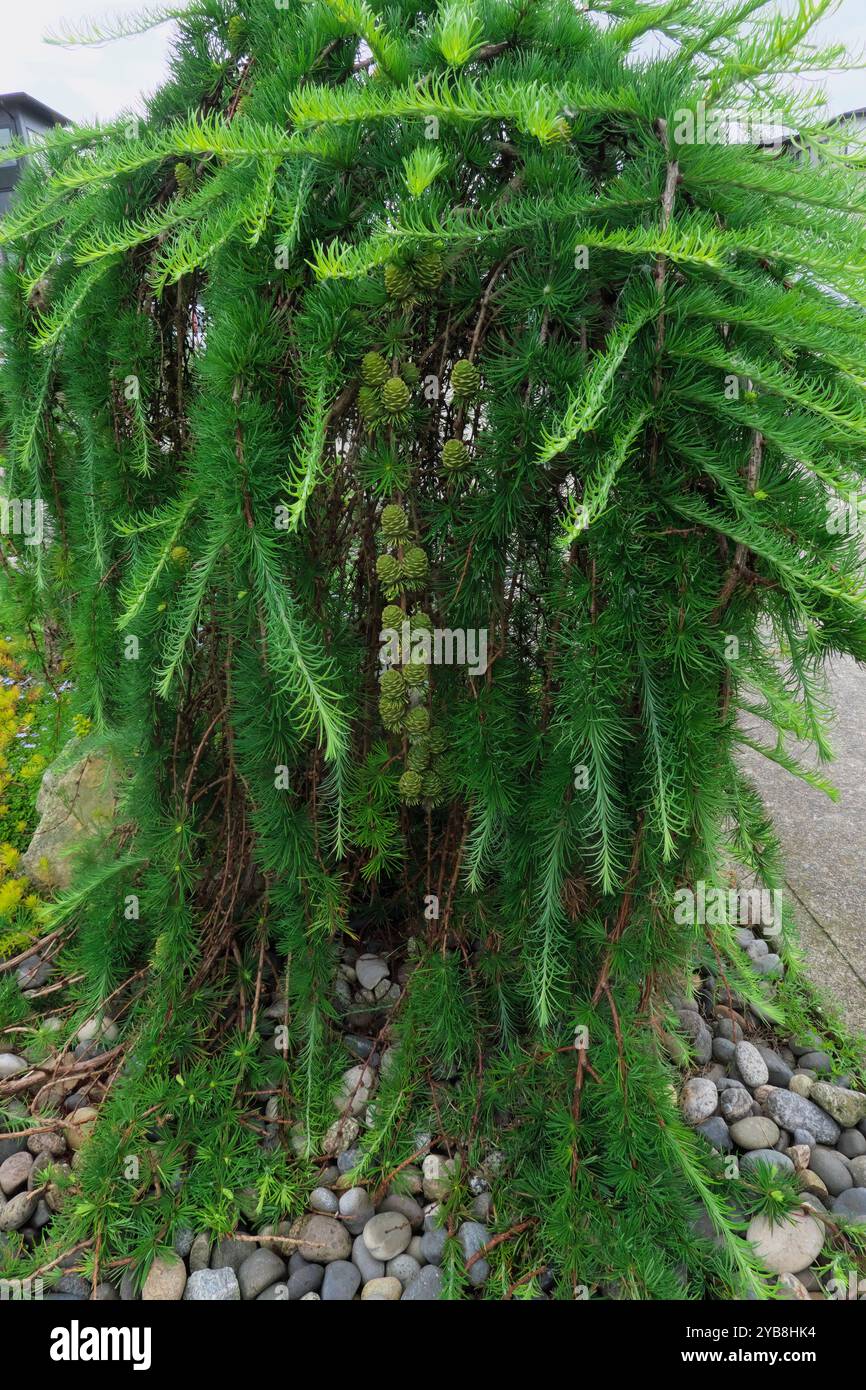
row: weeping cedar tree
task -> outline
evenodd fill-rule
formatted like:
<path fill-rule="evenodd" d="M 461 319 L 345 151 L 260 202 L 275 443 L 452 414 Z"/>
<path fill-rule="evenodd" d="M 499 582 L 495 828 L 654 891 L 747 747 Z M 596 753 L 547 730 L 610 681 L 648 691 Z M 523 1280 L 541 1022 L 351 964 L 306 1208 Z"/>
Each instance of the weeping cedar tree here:
<path fill-rule="evenodd" d="M 736 1223 L 748 1195 L 679 1117 L 663 1046 L 670 993 L 701 963 L 767 1019 L 790 1019 L 797 990 L 773 1000 L 735 947 L 733 923 L 681 922 L 674 895 L 683 884 L 724 883 L 731 851 L 770 887 L 779 884 L 778 846 L 736 756 L 743 710 L 764 716 L 778 733 L 766 756 L 804 777 L 784 739 L 808 740 L 828 759 L 822 668 L 834 652 L 866 659 L 866 617 L 856 536 L 832 520 L 866 473 L 864 187 L 856 159 L 785 79 L 845 61 L 808 38 L 834 0 L 803 0 L 789 18 L 757 0 L 451 1 L 370 6 L 363 0 L 199 0 L 125 24 L 125 33 L 178 17 L 171 76 L 139 121 L 53 133 L 33 158 L 4 229 L 3 366 L 9 495 L 47 501 L 51 543 L 22 547 L 13 577 L 25 615 L 66 624 L 86 751 L 108 751 L 126 771 L 119 827 L 54 903 L 77 1025 L 125 988 L 128 1001 L 111 1085 L 70 1202 L 52 1228 L 57 1250 L 87 1239 L 86 1268 L 133 1257 L 141 1266 L 183 1226 L 229 1232 L 240 1218 L 276 1222 L 303 1208 L 346 1057 L 333 983 L 342 945 L 374 939 L 415 965 L 397 1008 L 381 1015 L 379 1044 L 393 1043 L 356 1173 L 374 1186 L 416 1153 L 424 1131 L 461 1161 L 449 1212 L 459 1216 L 468 1172 L 495 1145 L 497 1231 L 486 1296 L 531 1295 L 546 1267 L 563 1299 L 620 1280 L 627 1297 L 724 1296 L 766 1286 Z M 794 128 L 821 159 L 710 131 L 720 111 Z M 263 962 L 286 1001 L 286 1053 L 263 1049 L 256 1025 Z M 433 628 L 487 643 L 486 663 L 426 662 Z M 277 1094 L 285 1141 L 268 1150 L 247 1115 L 256 1093 Z M 445 1291 L 459 1297 L 467 1277 L 447 1245 Z M 716 1238 L 695 1233 L 702 1206 Z M 130 1182 L 129 1154 L 150 1166 Z M 640 40 L 662 33 L 661 57 Z M 383 663 L 381 633 L 398 633 Z"/>

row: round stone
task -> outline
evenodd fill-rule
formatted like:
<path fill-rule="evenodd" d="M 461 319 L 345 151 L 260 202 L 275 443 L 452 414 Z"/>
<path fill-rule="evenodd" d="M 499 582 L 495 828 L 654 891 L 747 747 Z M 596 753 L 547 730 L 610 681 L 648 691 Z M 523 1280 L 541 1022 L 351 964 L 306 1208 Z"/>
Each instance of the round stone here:
<path fill-rule="evenodd" d="M 749 1172 L 760 1164 L 764 1164 L 786 1173 L 794 1173 L 794 1166 L 792 1160 L 785 1154 L 770 1148 L 760 1148 L 745 1152 L 740 1160 L 740 1167 L 742 1172 Z"/>
<path fill-rule="evenodd" d="M 141 1295 L 142 1301 L 180 1301 L 183 1297 L 187 1281 L 187 1273 L 184 1262 L 174 1253 L 167 1255 L 157 1255 L 151 1265 L 142 1287 Z"/>
<path fill-rule="evenodd" d="M 374 1279 L 382 1277 L 386 1274 L 385 1262 L 374 1258 L 370 1253 L 364 1241 L 363 1235 L 359 1234 L 353 1242 L 351 1258 L 360 1270 L 363 1282 L 367 1283 Z"/>
<path fill-rule="evenodd" d="M 832 1210 L 847 1220 L 852 1220 L 859 1224 L 866 1224 L 866 1187 L 852 1187 L 836 1197 L 832 1204 Z"/>
<path fill-rule="evenodd" d="M 866 1155 L 866 1138 L 856 1129 L 845 1129 L 837 1142 L 837 1148 L 846 1158 L 851 1159 Z"/>
<path fill-rule="evenodd" d="M 812 1148 L 809 1166 L 823 1181 L 829 1193 L 833 1196 L 837 1196 L 855 1185 L 847 1164 L 843 1157 L 833 1150 L 819 1145 Z"/>
<path fill-rule="evenodd" d="M 389 969 L 387 963 L 379 957 L 371 954 L 366 954 L 359 957 L 356 963 L 355 968 L 358 983 L 365 989 L 372 990 L 378 984 L 389 976 Z"/>
<path fill-rule="evenodd" d="M 852 1128 L 866 1117 L 866 1095 L 825 1081 L 818 1080 L 813 1085 L 809 1098 L 844 1128 Z"/>
<path fill-rule="evenodd" d="M 382 1277 L 370 1281 L 364 1285 L 361 1294 L 362 1301 L 397 1301 L 401 1299 L 403 1292 L 403 1285 L 397 1277 Z"/>
<path fill-rule="evenodd" d="M 850 1160 L 849 1170 L 852 1176 L 855 1186 L 860 1187 L 866 1187 L 866 1155 L 861 1155 Z"/>
<path fill-rule="evenodd" d="M 9 1053 L 0 1053 L 0 1080 L 5 1080 L 27 1071 L 29 1065 L 26 1060 L 15 1054 Z"/>
<path fill-rule="evenodd" d="M 0 1166 L 0 1190 L 8 1198 L 26 1187 L 30 1171 L 33 1165 L 33 1155 L 25 1150 L 11 1155 Z"/>
<path fill-rule="evenodd" d="M 396 1278 L 400 1283 L 402 1288 L 408 1286 L 420 1271 L 421 1267 L 420 1261 L 407 1251 L 388 1262 L 386 1268 L 386 1273 L 388 1277 Z"/>
<path fill-rule="evenodd" d="M 696 1127 L 696 1132 L 702 1135 L 713 1148 L 719 1152 L 730 1152 L 733 1147 L 733 1143 L 728 1126 L 720 1116 L 713 1116 Z M 476 1210 L 475 1203 L 479 1202 L 482 1197 L 490 1197 L 486 1193 L 475 1199 L 472 1209 L 474 1214 Z M 477 1208 L 484 1217 L 488 1216 L 489 1202 L 486 1209 Z"/>
<path fill-rule="evenodd" d="M 371 1218 L 364 1227 L 363 1240 L 370 1254 L 376 1259 L 387 1262 L 405 1251 L 412 1237 L 412 1228 L 406 1217 L 400 1212 L 383 1212 Z"/>
<path fill-rule="evenodd" d="M 749 1115 L 752 1109 L 752 1098 L 745 1086 L 739 1084 L 735 1086 L 730 1086 L 721 1091 L 719 1105 L 723 1117 L 730 1123 Z"/>
<path fill-rule="evenodd" d="M 30 1135 L 27 1140 L 27 1149 L 32 1155 L 47 1154 L 51 1157 L 61 1157 L 66 1151 L 65 1141 L 60 1133 L 52 1131 Z"/>
<path fill-rule="evenodd" d="M 31 1193 L 25 1191 L 13 1196 L 4 1205 L 0 1205 L 0 1232 L 17 1231 L 28 1223 L 36 1210 L 39 1199 Z"/>
<path fill-rule="evenodd" d="M 760 1116 L 751 1116 L 738 1120 L 731 1128 L 731 1136 L 738 1147 L 748 1150 L 772 1149 L 778 1141 L 780 1132 L 774 1121 Z"/>
<path fill-rule="evenodd" d="M 776 1273 L 797 1273 L 811 1264 L 820 1254 L 824 1241 L 824 1232 L 821 1225 L 814 1217 L 801 1213 L 795 1213 L 790 1218 L 772 1224 L 766 1216 L 758 1215 L 751 1220 L 746 1237 L 753 1245 L 757 1255 L 767 1268 Z"/>
<path fill-rule="evenodd" d="M 446 1198 L 449 1194 L 456 1170 L 455 1161 L 436 1154 L 429 1154 L 423 1159 L 422 1172 L 423 1194 L 430 1201 L 438 1202 Z"/>
<path fill-rule="evenodd" d="M 735 1057 L 737 1068 L 744 1082 L 751 1087 L 755 1087 L 766 1084 L 769 1079 L 769 1070 L 767 1064 L 756 1047 L 751 1042 L 741 1041 L 736 1044 Z"/>
<path fill-rule="evenodd" d="M 354 1263 L 344 1260 L 337 1260 L 329 1263 L 326 1267 L 321 1287 L 320 1296 L 322 1301 L 351 1301 L 361 1284 L 361 1273 Z"/>
<path fill-rule="evenodd" d="M 293 1255 L 291 1265 L 291 1271 L 287 1286 L 287 1301 L 299 1301 L 311 1293 L 318 1293 L 324 1279 L 324 1269 L 321 1265 L 307 1262 Z"/>
<path fill-rule="evenodd" d="M 403 1296 L 403 1301 L 430 1301 L 438 1299 L 442 1285 L 442 1272 L 438 1267 L 431 1264 L 421 1269 L 420 1273 L 404 1291 Z"/>
<path fill-rule="evenodd" d="M 235 1270 L 228 1266 L 212 1269 L 203 1269 L 191 1274 L 187 1282 L 184 1297 L 184 1301 L 240 1301 L 241 1297 L 239 1284 Z"/>
<path fill-rule="evenodd" d="M 349 1231 L 333 1217 L 317 1213 L 308 1213 L 295 1222 L 291 1229 L 291 1237 L 297 1241 L 297 1251 L 303 1258 L 312 1262 L 327 1264 L 334 1260 L 347 1260 L 351 1250 L 351 1239 Z"/>
<path fill-rule="evenodd" d="M 771 1088 L 764 1102 L 768 1114 L 783 1128 L 792 1131 L 797 1127 L 809 1129 L 819 1143 L 832 1144 L 838 1139 L 840 1132 L 839 1126 L 829 1115 L 810 1100 L 782 1088 Z"/>
<path fill-rule="evenodd" d="M 313 1190 L 310 1196 L 309 1205 L 313 1211 L 330 1215 L 336 1215 L 339 1209 L 339 1203 L 336 1194 L 326 1188 L 320 1187 Z"/>
<path fill-rule="evenodd" d="M 825 1200 L 829 1200 L 829 1194 L 825 1185 L 820 1177 L 809 1168 L 798 1173 L 798 1186 L 803 1193 Z"/>
<path fill-rule="evenodd" d="M 237 1272 L 237 1276 L 242 1300 L 249 1301 L 256 1299 L 269 1287 L 286 1279 L 286 1263 L 270 1249 L 257 1249 L 244 1261 Z"/>
<path fill-rule="evenodd" d="M 412 1197 L 397 1193 L 389 1193 L 379 1205 L 378 1212 L 398 1212 L 406 1217 L 415 1232 L 420 1230 L 423 1223 L 423 1208 Z"/>
<path fill-rule="evenodd" d="M 364 1227 L 374 1214 L 374 1206 L 365 1188 L 355 1187 L 347 1190 L 339 1197 L 339 1211 L 344 1223 L 353 1236 L 360 1235 Z"/>
<path fill-rule="evenodd" d="M 705 1078 L 695 1077 L 688 1080 L 682 1088 L 680 1103 L 684 1120 L 689 1125 L 694 1127 L 706 1120 L 716 1111 L 718 1104 L 718 1093 L 715 1083 Z"/>

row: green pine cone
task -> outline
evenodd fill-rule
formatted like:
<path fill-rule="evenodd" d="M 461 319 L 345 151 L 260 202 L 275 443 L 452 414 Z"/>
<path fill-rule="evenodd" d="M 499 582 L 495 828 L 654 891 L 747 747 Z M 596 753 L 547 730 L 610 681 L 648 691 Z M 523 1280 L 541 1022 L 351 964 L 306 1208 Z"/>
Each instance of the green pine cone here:
<path fill-rule="evenodd" d="M 376 570 L 379 580 L 386 585 L 394 585 L 398 583 L 401 571 L 399 562 L 392 554 L 385 553 L 378 557 L 376 563 Z"/>
<path fill-rule="evenodd" d="M 180 161 L 175 163 L 173 171 L 176 184 L 178 188 L 181 192 L 185 192 L 190 188 L 194 181 L 194 173 L 188 164 Z"/>
<path fill-rule="evenodd" d="M 403 508 L 396 504 L 390 504 L 384 507 L 381 516 L 381 528 L 384 535 L 390 539 L 401 540 L 407 536 L 409 531 L 408 519 Z"/>
<path fill-rule="evenodd" d="M 379 711 L 383 726 L 389 732 L 398 732 L 403 729 L 406 717 L 406 707 L 403 701 L 382 698 L 379 702 Z"/>
<path fill-rule="evenodd" d="M 382 417 L 381 403 L 378 390 L 366 385 L 362 385 L 358 393 L 358 407 L 363 420 L 369 426 L 375 425 Z"/>
<path fill-rule="evenodd" d="M 388 699 L 401 700 L 406 699 L 406 687 L 407 683 L 402 672 L 394 667 L 381 672 L 379 683 L 381 696 Z"/>
<path fill-rule="evenodd" d="M 445 752 L 447 745 L 447 740 L 442 728 L 434 728 L 430 730 L 429 739 L 429 746 L 431 755 L 436 756 L 440 755 Z"/>
<path fill-rule="evenodd" d="M 417 630 L 422 629 L 432 633 L 433 630 L 433 624 L 428 614 L 422 610 L 417 610 L 411 617 L 411 629 Z"/>
<path fill-rule="evenodd" d="M 363 357 L 361 365 L 361 373 L 364 383 L 371 387 L 381 387 L 388 379 L 390 375 L 390 370 L 383 356 L 377 352 L 369 352 Z"/>
<path fill-rule="evenodd" d="M 425 734 L 428 730 L 430 721 L 429 712 L 426 707 L 418 705 L 409 710 L 405 718 L 405 728 L 407 733 L 411 735 Z"/>
<path fill-rule="evenodd" d="M 406 267 L 396 263 L 390 263 L 385 268 L 384 277 L 385 289 L 390 298 L 400 300 L 408 298 L 413 294 L 414 286 L 411 273 Z"/>
<path fill-rule="evenodd" d="M 380 395 L 380 404 L 383 412 L 389 419 L 396 419 L 404 415 L 410 401 L 410 392 L 405 382 L 399 377 L 390 377 L 382 388 Z"/>
<path fill-rule="evenodd" d="M 447 441 L 442 452 L 442 464 L 447 470 L 457 472 L 467 467 L 470 461 L 468 448 L 462 440 L 454 438 Z"/>
<path fill-rule="evenodd" d="M 420 371 L 414 362 L 407 362 L 401 365 L 400 374 L 409 386 L 413 387 L 417 385 L 420 379 Z"/>
<path fill-rule="evenodd" d="M 434 252 L 419 257 L 414 261 L 411 272 L 414 285 L 422 292 L 431 291 L 441 282 L 443 270 L 441 256 Z"/>
<path fill-rule="evenodd" d="M 455 396 L 466 398 L 473 396 L 478 390 L 480 386 L 480 374 L 474 364 L 466 359 L 454 363 L 451 374 L 451 383 Z"/>
<path fill-rule="evenodd" d="M 420 662 L 414 662 L 408 664 L 402 668 L 402 677 L 404 684 L 410 688 L 420 688 L 426 683 L 429 673 L 427 665 Z"/>
<path fill-rule="evenodd" d="M 238 54 L 244 50 L 248 37 L 248 28 L 245 20 L 240 15 L 232 15 L 228 22 L 227 30 L 229 45 L 232 54 Z"/>
<path fill-rule="evenodd" d="M 402 576 L 411 581 L 416 582 L 424 579 L 428 572 L 428 560 L 425 552 L 419 546 L 409 546 L 404 551 L 401 570 Z"/>
<path fill-rule="evenodd" d="M 386 605 L 381 616 L 381 630 L 389 629 L 399 631 L 406 616 L 403 610 L 397 605 Z"/>
<path fill-rule="evenodd" d="M 438 773 L 432 769 L 425 772 L 422 781 L 422 789 L 424 798 L 432 801 L 436 801 L 440 799 L 444 789 L 442 780 Z"/>
<path fill-rule="evenodd" d="M 429 749 L 421 740 L 409 747 L 406 758 L 406 768 L 422 774 L 428 766 L 430 759 Z"/>
<path fill-rule="evenodd" d="M 406 804 L 416 804 L 421 800 L 422 780 L 420 773 L 408 768 L 402 775 L 399 782 L 399 790 L 401 798 Z"/>

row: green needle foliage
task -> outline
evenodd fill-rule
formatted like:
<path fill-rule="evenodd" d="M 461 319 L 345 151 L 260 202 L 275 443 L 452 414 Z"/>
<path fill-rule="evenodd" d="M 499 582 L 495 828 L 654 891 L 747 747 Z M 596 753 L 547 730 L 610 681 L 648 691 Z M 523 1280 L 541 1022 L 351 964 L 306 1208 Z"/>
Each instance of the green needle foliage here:
<path fill-rule="evenodd" d="M 723 883 L 731 849 L 773 887 L 779 871 L 772 832 L 736 761 L 740 712 L 763 713 L 778 735 L 764 753 L 802 776 L 787 736 L 827 749 L 822 667 L 840 651 L 866 660 L 866 601 L 856 533 L 833 520 L 866 478 L 866 199 L 851 136 L 820 125 L 814 86 L 787 81 L 845 61 L 809 37 L 834 0 L 802 0 L 785 19 L 763 0 L 389 0 L 194 0 L 179 19 L 169 79 L 140 120 L 54 133 L 34 155 L 3 228 L 3 380 L 9 495 L 47 500 L 51 544 L 20 548 L 18 581 L 30 604 L 62 616 L 72 636 L 77 709 L 127 774 L 119 829 L 58 902 L 78 1022 L 122 989 L 129 997 L 114 1080 L 80 1172 L 81 1194 L 51 1228 L 59 1248 L 89 1240 L 87 1260 L 146 1259 L 180 1228 L 280 1220 L 301 1208 L 346 1060 L 333 985 L 340 945 L 375 933 L 415 965 L 397 1009 L 381 1018 L 395 1061 L 382 1078 L 359 1172 L 375 1184 L 418 1151 L 420 1129 L 458 1155 L 464 1176 L 496 1143 L 500 1230 L 487 1297 L 525 1296 L 545 1266 L 561 1299 L 613 1285 L 639 1299 L 742 1293 L 758 1279 L 727 1204 L 734 1188 L 678 1114 L 659 1037 L 671 1025 L 664 999 L 694 964 L 709 964 L 769 1018 L 782 1017 L 734 947 L 732 926 L 677 922 L 673 895 L 683 883 Z M 261 961 L 279 972 L 287 1046 L 262 1050 L 255 1025 Z M 414 647 L 434 630 L 485 635 L 487 662 L 427 664 Z M 245 1116 L 256 1092 L 280 1097 L 283 1142 L 265 1150 Z M 761 147 L 757 122 L 800 130 L 803 149 Z M 381 628 L 394 626 L 397 646 L 382 684 Z M 123 23 L 130 34 L 178 13 L 165 8 Z M 155 1186 L 124 1171 L 130 1153 L 159 1176 Z M 467 1283 L 449 1256 L 445 1289 L 459 1297 Z M 720 1239 L 695 1233 L 701 1203 Z M 459 1217 L 467 1188 L 458 1181 L 448 1209 Z M 666 40 L 657 57 L 640 41 L 652 31 Z M 735 133 L 705 134 L 720 113 Z"/>

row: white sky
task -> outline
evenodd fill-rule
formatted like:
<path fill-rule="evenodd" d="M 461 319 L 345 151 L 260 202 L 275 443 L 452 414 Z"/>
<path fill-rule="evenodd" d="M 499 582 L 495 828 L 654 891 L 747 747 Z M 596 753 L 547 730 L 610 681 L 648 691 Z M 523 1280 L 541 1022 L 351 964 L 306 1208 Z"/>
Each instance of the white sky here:
<path fill-rule="evenodd" d="M 144 7 L 145 0 L 115 0 L 108 8 L 98 0 L 89 5 L 86 0 L 2 0 L 0 18 L 0 92 L 24 90 L 75 120 L 87 121 L 98 115 L 103 121 L 132 106 L 139 107 L 141 93 L 152 91 L 162 81 L 172 26 L 168 24 L 152 32 L 100 48 L 65 49 L 44 44 L 43 35 L 57 25 L 74 25 L 81 16 L 98 17 L 107 13 L 135 13 Z M 866 0 L 841 0 L 837 14 L 821 26 L 824 37 L 842 40 L 852 52 L 866 45 Z M 834 113 L 866 105 L 866 70 L 830 75 L 827 84 Z M 796 0 L 779 0 L 788 9 Z"/>

